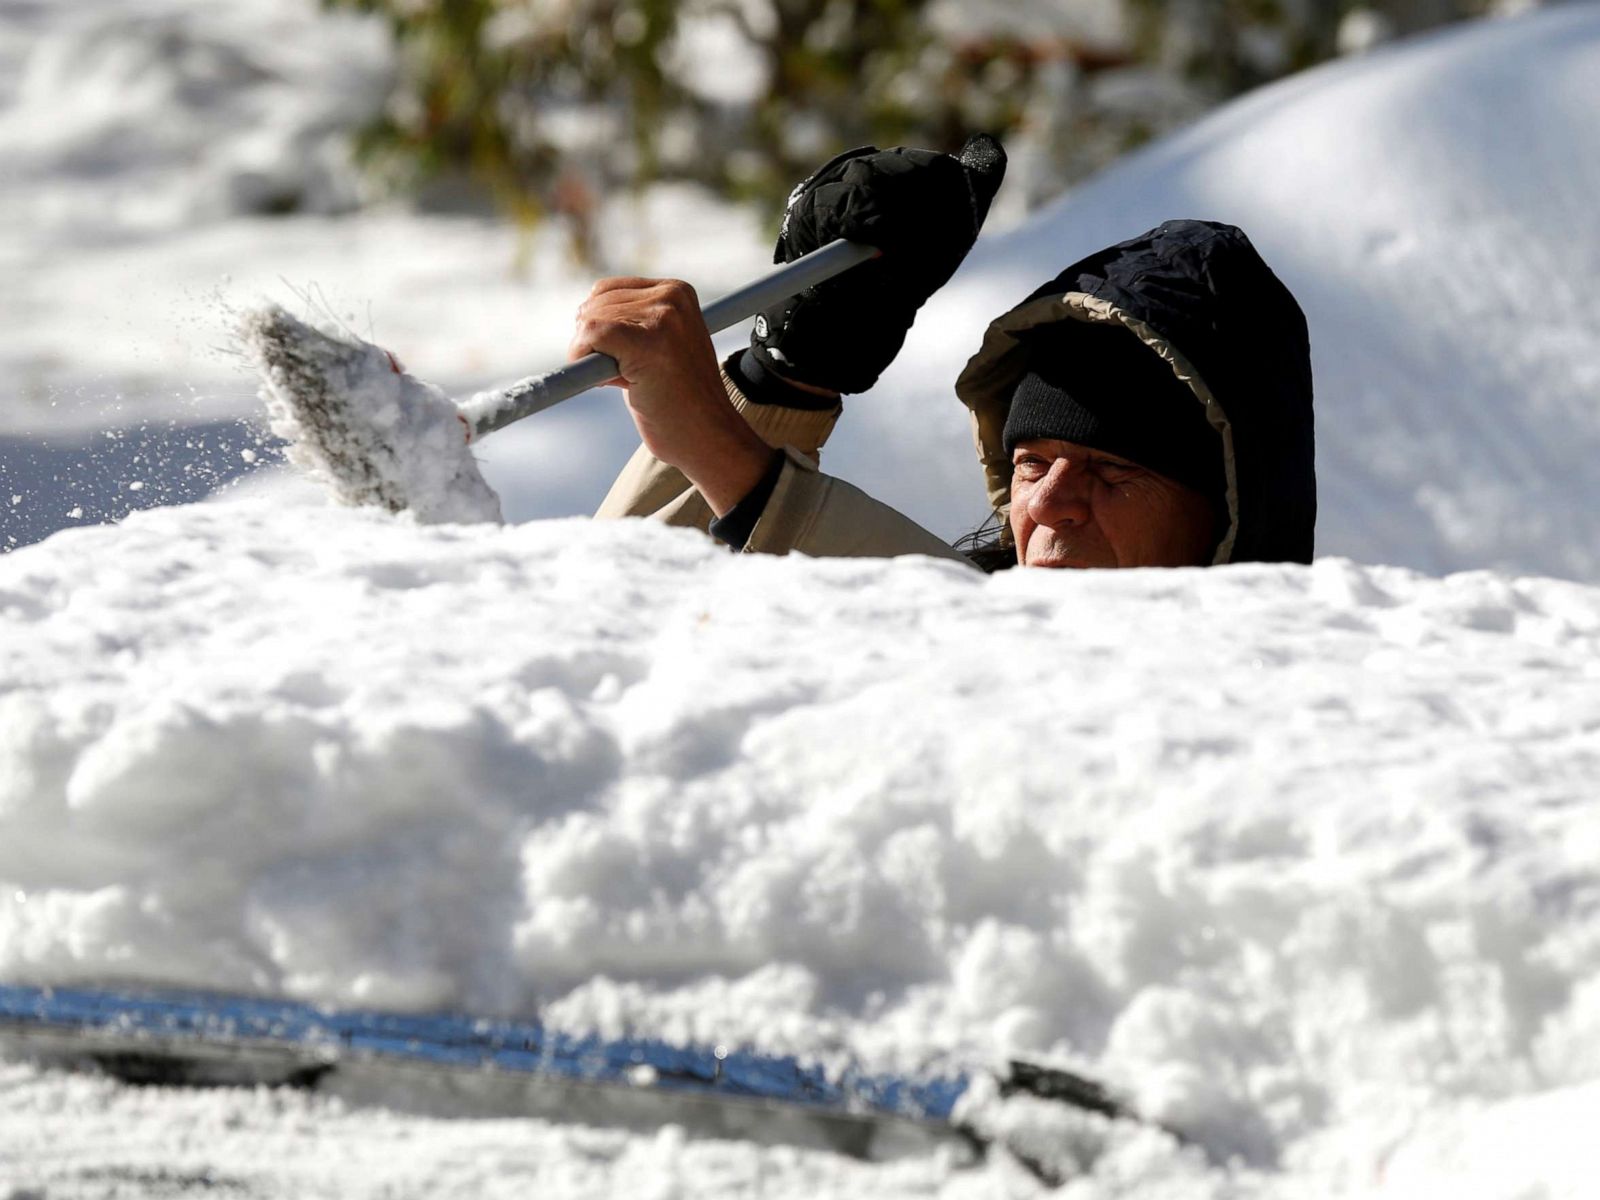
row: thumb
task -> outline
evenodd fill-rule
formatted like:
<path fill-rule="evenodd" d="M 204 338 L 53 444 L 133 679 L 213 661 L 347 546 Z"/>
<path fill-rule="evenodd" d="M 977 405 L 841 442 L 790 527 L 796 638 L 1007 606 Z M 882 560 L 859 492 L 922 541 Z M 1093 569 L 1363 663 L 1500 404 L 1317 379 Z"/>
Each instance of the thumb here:
<path fill-rule="evenodd" d="M 974 218 L 974 236 L 981 228 L 993 199 L 1000 187 L 1006 171 L 1007 156 L 999 141 L 987 133 L 978 133 L 969 138 L 960 151 L 958 160 L 965 170 L 971 194 Z"/>

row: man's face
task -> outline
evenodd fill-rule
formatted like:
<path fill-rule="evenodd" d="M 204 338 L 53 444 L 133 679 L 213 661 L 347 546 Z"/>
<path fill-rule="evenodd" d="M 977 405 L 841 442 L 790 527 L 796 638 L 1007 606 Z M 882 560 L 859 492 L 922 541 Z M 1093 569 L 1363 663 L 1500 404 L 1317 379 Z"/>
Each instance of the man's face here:
<path fill-rule="evenodd" d="M 1202 493 L 1122 458 L 1065 441 L 1040 439 L 1019 443 L 1014 452 L 1009 521 L 1020 563 L 1025 566 L 1082 568 L 1204 565 L 1210 561 L 1215 537 L 1212 506 Z"/>

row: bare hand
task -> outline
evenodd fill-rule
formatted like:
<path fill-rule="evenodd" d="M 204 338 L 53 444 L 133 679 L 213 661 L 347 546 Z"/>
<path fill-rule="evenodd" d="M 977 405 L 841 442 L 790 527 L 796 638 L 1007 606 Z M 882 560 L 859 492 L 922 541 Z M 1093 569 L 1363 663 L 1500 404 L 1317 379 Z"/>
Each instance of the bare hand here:
<path fill-rule="evenodd" d="M 712 343 L 693 288 L 680 281 L 624 277 L 600 280 L 580 308 L 569 356 L 572 360 L 596 351 L 617 359 L 621 376 L 611 382 L 625 389 L 630 413 L 646 447 L 656 458 L 680 469 L 720 517 L 724 515 L 760 481 L 774 453 L 733 408 L 724 388 Z"/>

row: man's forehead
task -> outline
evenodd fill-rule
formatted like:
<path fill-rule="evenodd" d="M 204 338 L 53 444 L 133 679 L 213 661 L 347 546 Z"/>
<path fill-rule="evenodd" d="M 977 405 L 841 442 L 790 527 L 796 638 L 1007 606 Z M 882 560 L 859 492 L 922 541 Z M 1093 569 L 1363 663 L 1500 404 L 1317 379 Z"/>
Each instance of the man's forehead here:
<path fill-rule="evenodd" d="M 1112 453 L 1073 442 L 1051 438 L 1037 438 L 1018 442 L 1013 455 L 1029 453 L 1051 458 L 1068 457 L 1084 457 L 1133 466 L 1140 465 L 1132 460 Z"/>

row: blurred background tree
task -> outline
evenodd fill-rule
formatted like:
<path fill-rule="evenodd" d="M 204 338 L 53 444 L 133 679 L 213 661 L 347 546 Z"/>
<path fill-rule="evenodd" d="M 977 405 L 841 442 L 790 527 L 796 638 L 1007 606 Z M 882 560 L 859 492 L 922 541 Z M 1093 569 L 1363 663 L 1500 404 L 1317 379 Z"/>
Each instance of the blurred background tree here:
<path fill-rule="evenodd" d="M 1242 91 L 1343 53 L 1363 51 L 1393 36 L 1530 0 L 910 0 L 322 0 L 327 7 L 357 9 L 386 17 L 402 56 L 399 82 L 383 117 L 360 137 L 359 155 L 379 179 L 436 207 L 490 202 L 526 226 L 557 213 L 569 222 L 579 254 L 594 259 L 594 215 L 601 196 L 666 179 L 693 180 L 727 196 L 777 204 L 792 186 L 829 156 L 857 144 L 919 144 L 952 149 L 980 128 L 1001 135 L 1014 157 L 1008 202 L 1015 212 L 1038 204 L 1124 152 Z"/>

